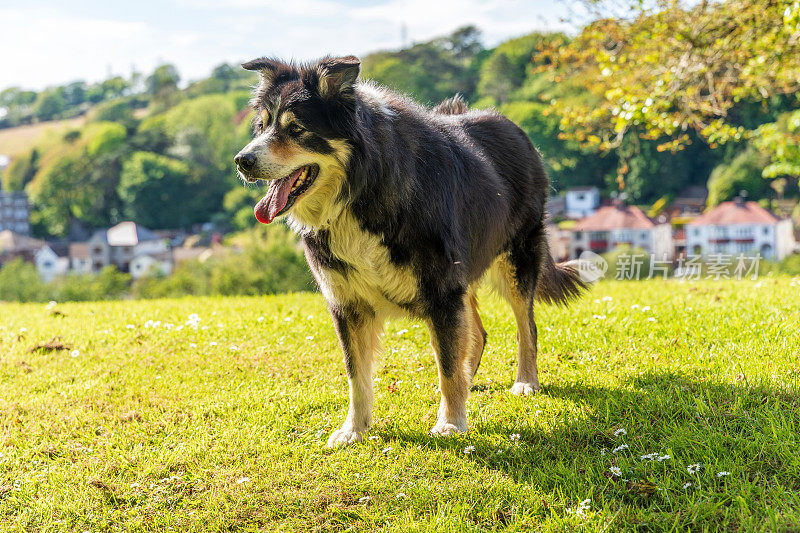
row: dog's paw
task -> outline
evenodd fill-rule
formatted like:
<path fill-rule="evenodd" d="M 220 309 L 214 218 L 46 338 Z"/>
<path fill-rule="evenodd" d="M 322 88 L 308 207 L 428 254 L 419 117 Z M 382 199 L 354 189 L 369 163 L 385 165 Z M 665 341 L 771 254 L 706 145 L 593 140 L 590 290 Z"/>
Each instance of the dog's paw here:
<path fill-rule="evenodd" d="M 515 395 L 522 396 L 529 396 L 535 394 L 540 388 L 538 382 L 531 383 L 527 382 L 515 382 L 511 388 L 511 393 Z"/>
<path fill-rule="evenodd" d="M 467 431 L 467 427 L 466 423 L 460 424 L 459 425 L 448 422 L 443 421 L 439 421 L 430 431 L 431 436 L 440 436 L 444 437 L 452 435 L 458 433 L 463 433 Z"/>
<path fill-rule="evenodd" d="M 342 427 L 342 428 L 332 433 L 328 439 L 327 444 L 327 448 L 332 448 L 349 445 L 358 442 L 362 440 L 364 431 L 360 432 L 350 427 Z"/>

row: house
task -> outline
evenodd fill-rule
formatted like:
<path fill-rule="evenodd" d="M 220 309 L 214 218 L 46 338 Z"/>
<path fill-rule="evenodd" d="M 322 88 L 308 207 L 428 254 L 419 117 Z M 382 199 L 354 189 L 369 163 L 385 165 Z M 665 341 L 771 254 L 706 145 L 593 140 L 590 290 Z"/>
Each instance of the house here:
<path fill-rule="evenodd" d="M 570 232 L 554 224 L 547 224 L 547 236 L 548 244 L 551 256 L 557 261 L 565 261 L 569 256 Z"/>
<path fill-rule="evenodd" d="M 70 266 L 71 270 L 77 273 L 88 273 L 92 272 L 92 264 L 89 249 L 89 242 L 75 242 L 69 244 L 69 252 Z"/>
<path fill-rule="evenodd" d="M 35 252 L 33 261 L 42 279 L 46 282 L 51 281 L 54 277 L 65 274 L 69 271 L 70 263 L 69 257 L 63 256 L 59 256 L 50 245 L 45 245 Z"/>
<path fill-rule="evenodd" d="M 19 257 L 27 261 L 33 261 L 36 252 L 46 245 L 44 241 L 16 233 L 10 230 L 0 231 L 0 265 Z"/>
<path fill-rule="evenodd" d="M 170 274 L 172 270 L 172 259 L 169 251 L 156 254 L 141 253 L 135 256 L 130 262 L 129 271 L 132 279 L 137 279 L 143 276 L 150 274 L 154 271 L 164 275 Z"/>
<path fill-rule="evenodd" d="M 109 265 L 115 265 L 121 272 L 129 272 L 131 262 L 137 255 L 157 255 L 168 251 L 169 247 L 167 241 L 150 230 L 127 220 L 108 229 L 95 232 L 87 242 L 89 249 L 89 257 L 92 271 L 97 271 Z"/>
<path fill-rule="evenodd" d="M 779 260 L 792 253 L 796 245 L 793 233 L 792 223 L 789 218 L 781 218 L 752 201 L 746 202 L 741 197 L 734 200 L 722 203 L 686 224 L 686 246 L 689 255 L 704 256 L 711 254 L 737 255 L 741 254 L 750 255 L 760 254 L 763 258 Z"/>
<path fill-rule="evenodd" d="M 0 189 L 0 231 L 9 230 L 21 235 L 30 235 L 29 212 L 28 198 L 26 193 L 22 192 L 4 192 Z"/>
<path fill-rule="evenodd" d="M 598 208 L 600 204 L 600 193 L 598 188 L 593 186 L 587 187 L 576 187 L 568 189 L 566 193 L 566 216 L 570 218 L 577 219 L 583 218 L 592 215 Z"/>
<path fill-rule="evenodd" d="M 633 248 L 640 248 L 661 260 L 672 260 L 674 256 L 671 225 L 667 223 L 656 223 L 649 218 L 637 207 L 616 202 L 615 205 L 600 207 L 594 214 L 579 221 L 571 229 L 570 258 L 578 258 L 585 250 L 600 254 L 610 251 L 621 245 L 627 245 Z"/>

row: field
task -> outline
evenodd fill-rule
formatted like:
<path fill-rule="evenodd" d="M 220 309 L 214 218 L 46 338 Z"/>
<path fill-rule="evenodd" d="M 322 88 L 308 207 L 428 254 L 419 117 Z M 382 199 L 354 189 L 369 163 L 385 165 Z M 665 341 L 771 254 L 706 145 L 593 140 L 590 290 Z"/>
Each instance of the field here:
<path fill-rule="evenodd" d="M 50 131 L 58 132 L 67 130 L 69 127 L 76 128 L 85 122 L 85 117 L 77 117 L 72 119 L 44 122 L 28 125 L 19 126 L 11 128 L 0 129 L 0 154 L 9 156 L 12 158 L 29 149 L 46 133 Z"/>
<path fill-rule="evenodd" d="M 570 308 L 539 308 L 541 393 L 527 399 L 509 395 L 515 364 L 514 323 L 506 304 L 486 292 L 480 302 L 490 341 L 469 402 L 470 432 L 450 439 L 429 437 L 438 401 L 435 368 L 425 327 L 406 319 L 388 323 L 376 379 L 376 422 L 367 440 L 346 449 L 325 450 L 324 440 L 345 418 L 347 398 L 346 379 L 334 333 L 321 295 L 303 294 L 256 298 L 215 298 L 55 305 L 0 304 L 0 531 L 311 531 L 315 530 L 424 531 L 509 530 L 569 531 L 800 530 L 800 394 L 798 387 L 800 344 L 800 280 L 780 277 L 757 281 L 647 282 L 603 282 Z"/>

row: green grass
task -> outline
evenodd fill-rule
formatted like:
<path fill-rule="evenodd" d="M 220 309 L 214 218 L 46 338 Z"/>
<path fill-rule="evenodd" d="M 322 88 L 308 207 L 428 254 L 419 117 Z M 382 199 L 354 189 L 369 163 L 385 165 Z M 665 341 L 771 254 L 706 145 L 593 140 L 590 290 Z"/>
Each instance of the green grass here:
<path fill-rule="evenodd" d="M 345 449 L 325 450 L 325 438 L 344 421 L 348 392 L 341 357 L 322 297 L 313 293 L 257 298 L 214 298 L 57 305 L 55 314 L 43 304 L 0 304 L 0 531 L 382 530 L 454 531 L 463 530 L 797 530 L 800 523 L 800 397 L 797 390 L 800 349 L 800 280 L 767 277 L 758 282 L 607 282 L 567 309 L 543 307 L 538 311 L 542 392 L 529 399 L 508 394 L 515 372 L 515 326 L 509 309 L 491 293 L 482 294 L 481 310 L 490 338 L 469 404 L 470 432 L 453 438 L 429 438 L 438 402 L 435 367 L 424 326 L 406 319 L 388 323 L 376 379 L 375 423 L 368 440 Z M 74 350 L 28 350 L 59 335 Z M 191 312 L 202 317 L 198 330 L 184 325 Z M 670 458 L 660 461 L 639 458 L 652 452 Z M 574 511 L 588 498 L 587 511 Z"/>

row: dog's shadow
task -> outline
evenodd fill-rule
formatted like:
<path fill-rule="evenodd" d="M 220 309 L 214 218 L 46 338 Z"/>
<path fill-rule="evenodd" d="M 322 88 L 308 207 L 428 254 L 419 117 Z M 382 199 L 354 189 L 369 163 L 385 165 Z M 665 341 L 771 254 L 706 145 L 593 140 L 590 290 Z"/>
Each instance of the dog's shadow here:
<path fill-rule="evenodd" d="M 542 465 L 570 465 L 580 474 L 582 464 L 609 465 L 615 462 L 613 448 L 628 443 L 626 453 L 635 455 L 666 451 L 696 458 L 693 448 L 699 443 L 709 443 L 708 449 L 736 449 L 742 452 L 751 448 L 758 453 L 758 434 L 766 435 L 771 431 L 767 416 L 760 416 L 777 407 L 796 414 L 800 401 L 800 395 L 768 384 L 749 384 L 745 381 L 733 384 L 712 381 L 697 375 L 663 372 L 645 374 L 612 387 L 577 384 L 545 386 L 540 394 L 572 402 L 578 409 L 542 424 L 533 417 L 525 423 L 515 416 L 505 420 L 475 422 L 466 435 L 454 438 L 434 436 L 392 424 L 377 431 L 384 440 L 431 450 L 445 450 L 470 458 L 484 468 L 502 471 L 518 482 L 528 482 L 541 478 Z M 765 474 L 779 474 L 776 468 L 769 466 L 777 457 L 769 457 L 770 449 L 762 450 L 767 455 L 759 469 Z M 485 391 L 495 391 L 497 387 L 489 385 Z"/>

